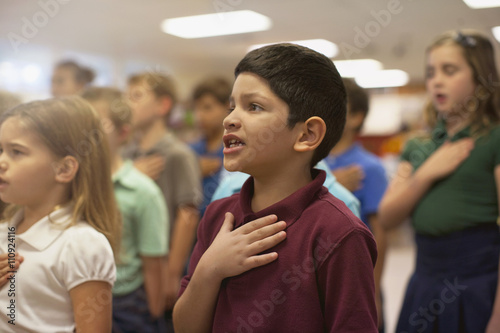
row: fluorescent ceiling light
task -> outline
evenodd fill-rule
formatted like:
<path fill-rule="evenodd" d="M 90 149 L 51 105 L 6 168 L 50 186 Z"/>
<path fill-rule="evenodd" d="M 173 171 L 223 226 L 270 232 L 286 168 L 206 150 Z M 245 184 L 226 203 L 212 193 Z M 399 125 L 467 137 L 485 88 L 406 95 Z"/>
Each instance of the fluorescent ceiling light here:
<path fill-rule="evenodd" d="M 393 69 L 391 70 L 384 70 L 376 71 L 362 75 L 356 76 L 355 80 L 361 87 L 366 88 L 371 88 L 394 87 L 403 86 L 408 83 L 409 77 L 407 73 L 401 70 Z"/>
<path fill-rule="evenodd" d="M 183 38 L 197 38 L 228 35 L 267 30 L 271 27 L 272 23 L 268 17 L 250 10 L 237 11 L 184 17 L 168 19 L 164 20 L 161 24 L 161 28 L 163 32 Z"/>
<path fill-rule="evenodd" d="M 379 61 L 372 59 L 358 59 L 356 60 L 345 60 L 333 61 L 336 67 L 342 77 L 356 77 L 360 75 L 364 75 L 370 72 L 382 70 L 382 65 Z"/>
<path fill-rule="evenodd" d="M 463 0 L 469 7 L 475 9 L 484 8 L 499 7 L 500 5 L 500 0 Z"/>
<path fill-rule="evenodd" d="M 500 43 L 500 26 L 497 26 L 492 28 L 492 32 L 496 40 Z"/>
<path fill-rule="evenodd" d="M 335 57 L 338 53 L 338 46 L 330 41 L 323 39 L 308 39 L 310 40 L 288 41 L 277 42 L 280 43 L 290 43 L 300 45 L 309 48 L 322 54 L 330 58 Z M 253 45 L 249 47 L 248 52 L 261 47 L 278 43 L 268 43 L 266 44 L 259 44 Z"/>

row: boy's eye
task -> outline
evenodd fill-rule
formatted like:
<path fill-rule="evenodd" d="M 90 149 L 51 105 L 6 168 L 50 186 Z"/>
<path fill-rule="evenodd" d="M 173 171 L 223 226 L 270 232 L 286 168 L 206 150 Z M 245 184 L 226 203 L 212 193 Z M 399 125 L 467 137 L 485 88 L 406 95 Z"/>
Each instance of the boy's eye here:
<path fill-rule="evenodd" d="M 254 103 L 250 104 L 250 110 L 253 111 L 262 111 L 263 109 L 262 107 Z"/>
<path fill-rule="evenodd" d="M 20 155 L 24 153 L 19 150 L 15 149 L 13 149 L 12 152 L 13 155 Z"/>

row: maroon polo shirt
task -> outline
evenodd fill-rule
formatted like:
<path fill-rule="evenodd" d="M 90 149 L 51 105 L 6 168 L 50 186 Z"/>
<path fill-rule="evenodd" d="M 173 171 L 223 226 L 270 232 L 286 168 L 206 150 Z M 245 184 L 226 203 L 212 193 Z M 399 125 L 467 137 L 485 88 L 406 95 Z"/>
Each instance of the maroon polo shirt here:
<path fill-rule="evenodd" d="M 213 321 L 213 332 L 219 333 L 234 332 L 248 333 L 265 332 L 297 332 L 304 333 L 327 332 L 377 332 L 377 316 L 374 298 L 374 283 L 373 270 L 377 254 L 375 241 L 371 233 L 359 219 L 341 201 L 330 194 L 323 184 L 326 172 L 315 170 L 315 177 L 312 182 L 281 201 L 256 213 L 251 210 L 251 201 L 253 194 L 253 178 L 247 179 L 240 193 L 211 203 L 208 207 L 198 229 L 198 240 L 191 257 L 188 275 L 182 279 L 180 295 L 184 291 L 199 260 L 219 231 L 224 220 L 224 212 L 231 212 L 235 217 L 235 229 L 245 223 L 270 214 L 275 214 L 287 223 L 287 239 L 269 250 L 278 252 L 278 259 L 270 264 L 252 269 L 238 276 L 225 279 L 221 284 Z"/>

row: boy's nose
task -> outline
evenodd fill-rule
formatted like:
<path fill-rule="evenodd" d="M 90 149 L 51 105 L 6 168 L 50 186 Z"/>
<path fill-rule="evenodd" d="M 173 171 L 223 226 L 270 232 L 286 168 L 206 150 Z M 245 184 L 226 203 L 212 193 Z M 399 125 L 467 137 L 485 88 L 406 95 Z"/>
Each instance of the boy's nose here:
<path fill-rule="evenodd" d="M 232 113 L 227 116 L 226 117 L 223 121 L 223 125 L 225 130 L 227 130 L 239 128 L 241 127 L 241 124 L 237 117 L 234 114 L 234 110 Z"/>

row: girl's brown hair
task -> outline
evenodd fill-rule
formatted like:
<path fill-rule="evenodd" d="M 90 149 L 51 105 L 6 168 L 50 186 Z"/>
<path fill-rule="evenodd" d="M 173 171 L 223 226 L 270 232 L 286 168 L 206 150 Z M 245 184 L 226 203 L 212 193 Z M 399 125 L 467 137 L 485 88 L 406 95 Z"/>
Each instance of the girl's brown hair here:
<path fill-rule="evenodd" d="M 78 160 L 79 168 L 71 185 L 71 195 L 70 199 L 73 206 L 72 220 L 70 226 L 75 224 L 79 220 L 84 220 L 101 233 L 105 235 L 114 251 L 115 257 L 118 257 L 121 234 L 121 225 L 120 216 L 114 196 L 111 174 L 109 147 L 97 113 L 85 100 L 77 96 L 73 96 L 32 102 L 20 105 L 6 112 L 0 119 L 0 126 L 7 119 L 11 117 L 18 117 L 31 130 L 35 132 L 46 146 L 59 157 L 72 156 Z M 20 208 L 11 206 L 4 214 L 6 218 L 10 218 Z"/>
<path fill-rule="evenodd" d="M 479 33 L 472 31 L 466 31 L 462 32 L 447 32 L 437 37 L 433 43 L 426 50 L 427 55 L 435 48 L 445 45 L 455 45 L 461 48 L 463 55 L 473 72 L 473 77 L 476 88 L 473 96 L 468 97 L 467 101 L 463 107 L 463 113 L 458 116 L 468 117 L 472 117 L 471 122 L 472 134 L 478 134 L 486 130 L 500 122 L 500 85 L 498 72 L 496 67 L 493 47 L 489 39 Z M 425 114 L 428 124 L 431 128 L 435 127 L 438 117 L 437 111 L 434 107 L 432 103 L 428 103 Z"/>

